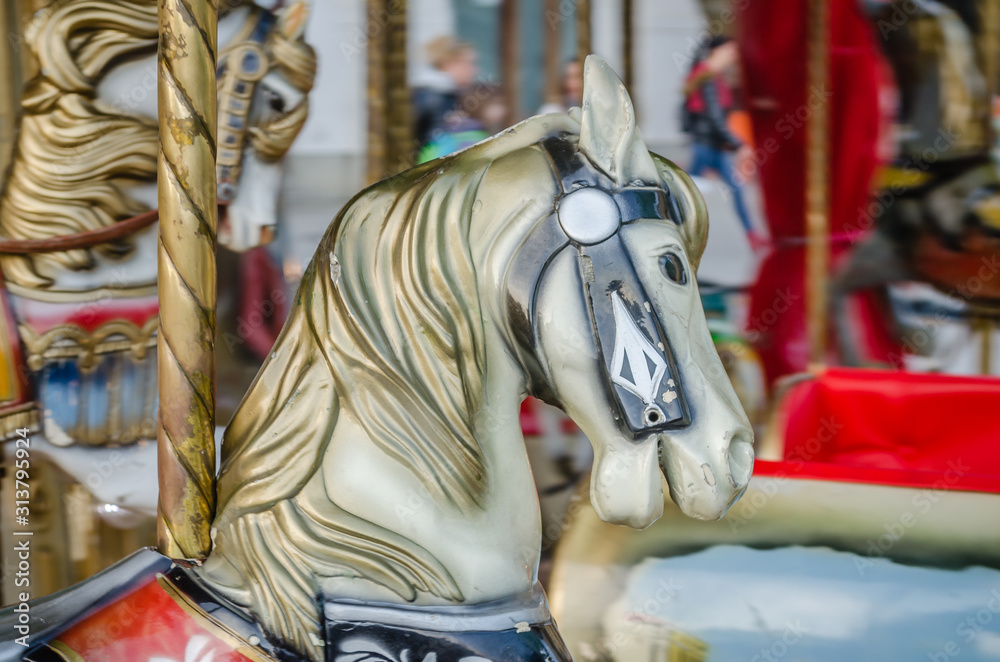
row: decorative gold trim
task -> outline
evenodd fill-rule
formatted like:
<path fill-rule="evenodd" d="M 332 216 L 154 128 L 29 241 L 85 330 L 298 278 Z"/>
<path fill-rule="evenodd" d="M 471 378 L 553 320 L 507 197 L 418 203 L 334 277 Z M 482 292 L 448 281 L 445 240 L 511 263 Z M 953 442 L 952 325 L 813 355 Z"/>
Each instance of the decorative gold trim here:
<path fill-rule="evenodd" d="M 267 655 L 244 639 L 234 631 L 214 619 L 197 604 L 170 582 L 169 578 L 158 572 L 157 582 L 176 604 L 200 626 L 244 656 L 255 662 L 277 662 L 274 658 Z"/>
<path fill-rule="evenodd" d="M 26 325 L 19 325 L 19 332 L 28 352 L 27 365 L 33 371 L 41 370 L 46 360 L 71 358 L 77 359 L 80 369 L 86 372 L 96 367 L 97 355 L 119 352 L 131 351 L 133 358 L 138 361 L 144 360 L 149 349 L 156 346 L 157 317 L 152 317 L 141 328 L 128 320 L 114 320 L 89 333 L 76 324 L 64 324 L 53 328 L 40 335 Z M 124 338 L 108 339 L 114 336 L 124 336 Z"/>
<path fill-rule="evenodd" d="M 45 290 L 26 287 L 7 280 L 5 284 L 7 290 L 15 296 L 36 301 L 48 303 L 86 303 L 111 299 L 122 299 L 152 297 L 158 293 L 156 283 L 122 288 L 112 288 L 106 287 L 93 290 L 74 291 L 58 290 Z"/>
<path fill-rule="evenodd" d="M 0 440 L 8 441 L 14 438 L 18 429 L 28 428 L 31 433 L 41 432 L 41 415 L 35 402 L 30 402 L 6 412 L 0 411 Z"/>
<path fill-rule="evenodd" d="M 0 354 L 0 407 L 9 403 L 16 402 L 22 397 L 26 381 L 19 376 L 19 366 L 20 351 L 5 351 Z M 15 322 L 9 308 L 9 299 L 0 296 L 0 303 L 5 304 L 6 310 L 0 311 L 0 340 L 6 349 L 10 350 L 15 348 L 16 339 Z"/>

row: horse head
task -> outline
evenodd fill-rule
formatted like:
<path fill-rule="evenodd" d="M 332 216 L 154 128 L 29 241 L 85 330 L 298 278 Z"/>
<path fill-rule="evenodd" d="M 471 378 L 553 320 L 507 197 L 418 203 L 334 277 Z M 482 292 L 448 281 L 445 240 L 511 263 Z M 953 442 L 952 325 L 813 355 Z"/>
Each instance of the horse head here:
<path fill-rule="evenodd" d="M 363 190 L 336 216 L 306 271 L 285 328 L 225 433 L 211 556 L 199 572 L 229 599 L 251 612 L 269 634 L 292 648 L 320 660 L 325 609 L 341 610 L 343 600 L 434 606 L 482 603 L 525 595 L 535 586 L 542 525 L 519 424 L 518 405 L 529 392 L 562 408 L 585 431 L 597 451 L 591 492 L 596 511 L 607 521 L 645 527 L 663 512 L 661 466 L 675 501 L 690 516 L 720 518 L 748 484 L 752 465 L 752 432 L 710 339 L 694 276 L 707 236 L 705 207 L 691 181 L 671 163 L 648 153 L 635 126 L 634 111 L 624 87 L 603 60 L 592 58 L 587 63 L 583 112 L 535 117 L 461 152 L 414 168 Z"/>
<path fill-rule="evenodd" d="M 707 216 L 702 200 L 688 177 L 670 162 L 649 153 L 635 125 L 635 112 L 624 86 L 604 61 L 592 57 L 586 64 L 586 88 L 578 137 L 556 137 L 542 143 L 562 189 L 551 212 L 538 223 L 515 255 L 506 280 L 514 348 L 530 376 L 532 394 L 563 408 L 593 443 L 595 455 L 590 498 L 598 515 L 608 522 L 645 528 L 663 513 L 660 467 L 676 504 L 688 515 L 705 519 L 719 519 L 744 491 L 752 471 L 752 431 L 713 345 L 701 306 L 694 274 L 707 239 Z"/>

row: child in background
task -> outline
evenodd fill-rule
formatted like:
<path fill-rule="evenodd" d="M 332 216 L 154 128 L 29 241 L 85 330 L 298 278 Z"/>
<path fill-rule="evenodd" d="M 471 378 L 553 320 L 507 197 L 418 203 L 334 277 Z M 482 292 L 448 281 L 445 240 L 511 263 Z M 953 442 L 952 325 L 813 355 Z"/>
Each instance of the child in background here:
<path fill-rule="evenodd" d="M 448 113 L 440 126 L 431 133 L 428 143 L 421 149 L 417 163 L 423 163 L 461 150 L 487 138 L 503 128 L 506 108 L 501 91 L 497 86 L 481 86 L 466 93 L 461 97 L 458 108 Z"/>
<path fill-rule="evenodd" d="M 683 130 L 692 137 L 692 160 L 687 170 L 691 175 L 704 176 L 706 171 L 714 171 L 730 191 L 735 209 L 753 249 L 758 250 L 766 246 L 767 242 L 754 228 L 743 196 L 742 185 L 735 168 L 736 155 L 748 151 L 744 141 L 731 128 L 729 117 L 734 105 L 732 88 L 726 76 L 738 66 L 738 53 L 735 42 L 724 36 L 714 36 L 707 41 L 692 66 L 685 83 L 685 101 L 682 118 Z"/>

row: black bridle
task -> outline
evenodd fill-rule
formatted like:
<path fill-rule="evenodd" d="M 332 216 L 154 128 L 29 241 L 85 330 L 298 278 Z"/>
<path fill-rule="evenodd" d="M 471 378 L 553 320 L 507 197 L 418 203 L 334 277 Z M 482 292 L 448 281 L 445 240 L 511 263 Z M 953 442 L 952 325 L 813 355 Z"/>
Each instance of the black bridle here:
<path fill-rule="evenodd" d="M 539 288 L 548 267 L 565 249 L 578 252 L 578 270 L 602 367 L 604 386 L 616 408 L 615 417 L 623 420 L 634 435 L 689 425 L 690 417 L 671 348 L 618 232 L 622 226 L 639 219 L 667 219 L 679 224 L 683 221 L 676 200 L 661 187 L 641 185 L 618 187 L 579 151 L 575 140 L 568 137 L 554 137 L 540 143 L 560 181 L 562 190 L 551 213 L 537 224 L 515 255 L 506 278 L 510 324 L 520 348 L 516 349 L 528 373 L 533 394 L 553 402 L 559 401 L 544 386 L 551 383 L 539 361 L 525 361 L 523 352 L 535 357 L 538 346 L 537 301 Z"/>

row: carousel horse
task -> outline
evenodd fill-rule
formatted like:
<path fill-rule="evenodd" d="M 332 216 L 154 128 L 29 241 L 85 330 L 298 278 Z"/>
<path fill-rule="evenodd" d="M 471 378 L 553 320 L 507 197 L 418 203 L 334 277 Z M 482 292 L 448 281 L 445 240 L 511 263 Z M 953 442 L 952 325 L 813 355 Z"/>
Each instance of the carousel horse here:
<path fill-rule="evenodd" d="M 0 200 L 0 258 L 5 290 L 0 327 L 5 354 L 0 377 L 0 434 L 11 440 L 18 428 L 32 429 L 33 449 L 86 486 L 100 502 L 147 515 L 156 514 L 156 443 L 157 229 L 155 222 L 158 134 L 157 111 L 157 0 L 57 0 L 35 15 L 24 36 L 40 72 L 26 87 L 15 155 Z M 309 8 L 304 0 L 281 3 L 230 2 L 219 20 L 219 242 L 238 252 L 266 242 L 276 223 L 282 159 L 308 115 L 308 96 L 315 74 L 315 53 L 302 39 Z"/>
<path fill-rule="evenodd" d="M 694 277 L 707 237 L 706 211 L 697 189 L 678 167 L 646 150 L 626 88 L 603 60 L 591 55 L 585 65 L 584 106 L 568 115 L 537 116 L 463 151 L 419 166 L 363 190 L 335 217 L 306 272 L 285 329 L 225 434 L 211 555 L 203 564 L 172 561 L 149 549 L 85 583 L 29 607 L 34 629 L 22 649 L 14 642 L 0 643 L 0 660 L 302 660 L 336 662 L 565 662 L 569 659 L 536 579 L 542 528 L 519 421 L 519 404 L 528 393 L 560 407 L 584 432 L 595 448 L 590 498 L 602 520 L 644 529 L 664 513 L 663 476 L 673 499 L 686 515 L 709 520 L 721 518 L 745 490 L 753 465 L 752 431 L 711 342 Z M 0 631 L 16 633 L 18 611 L 0 614 Z"/>
<path fill-rule="evenodd" d="M 831 283 L 831 299 L 842 361 L 848 365 L 861 365 L 846 315 L 846 295 L 861 289 L 877 288 L 884 295 L 887 284 L 908 281 L 927 283 L 952 296 L 979 305 L 1000 306 L 1000 283 L 994 261 L 1000 249 L 1000 173 L 992 159 L 991 102 L 983 68 L 979 64 L 988 52 L 977 58 L 976 47 L 982 41 L 973 28 L 980 23 L 974 2 L 924 0 L 901 0 L 886 4 L 871 4 L 872 16 L 899 89 L 897 128 L 898 153 L 894 162 L 883 171 L 875 197 L 867 209 L 859 211 L 858 230 L 874 230 L 856 247 Z M 904 341 L 908 331 L 894 319 L 889 324 Z"/>

